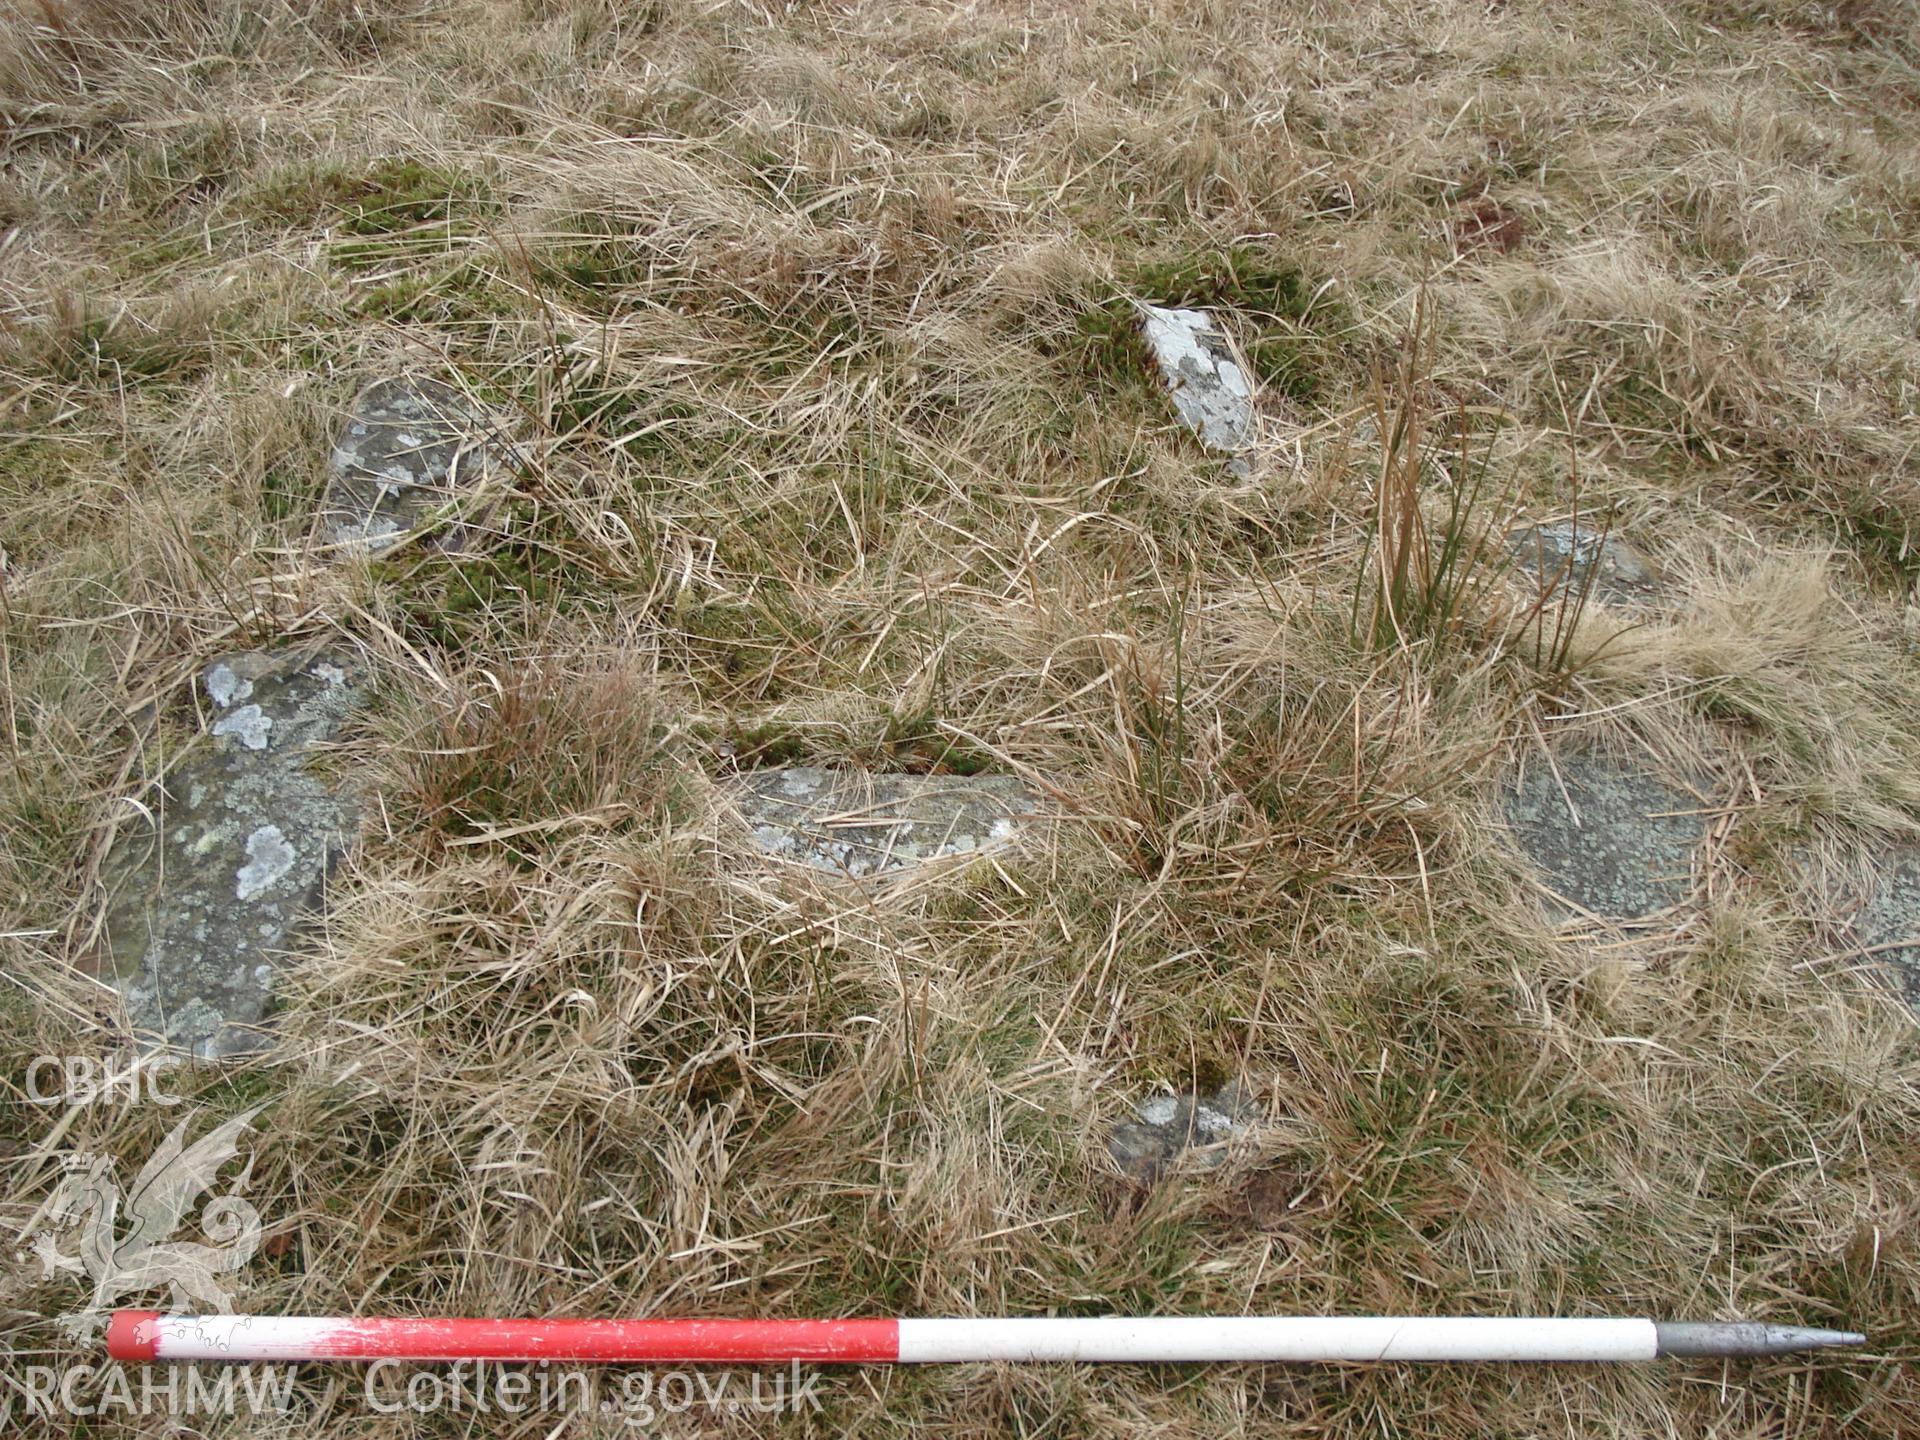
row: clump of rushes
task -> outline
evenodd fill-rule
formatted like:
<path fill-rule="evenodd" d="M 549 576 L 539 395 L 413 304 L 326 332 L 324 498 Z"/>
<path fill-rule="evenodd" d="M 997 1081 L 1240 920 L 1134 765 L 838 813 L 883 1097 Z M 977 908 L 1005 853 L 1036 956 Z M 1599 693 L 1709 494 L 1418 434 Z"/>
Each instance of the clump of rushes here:
<path fill-rule="evenodd" d="M 1538 566 L 1534 595 L 1521 609 L 1511 630 L 1520 652 L 1548 681 L 1565 683 L 1579 665 L 1599 657 L 1608 642 L 1583 654 L 1578 647 L 1581 625 L 1601 572 L 1600 558 L 1612 532 L 1612 515 L 1603 513 L 1596 524 L 1583 524 L 1577 460 L 1571 472 L 1572 513 L 1568 556 L 1556 567 Z M 1510 564 L 1522 556 L 1510 550 L 1505 563 Z M 1583 564 L 1582 555 L 1595 557 Z"/>
<path fill-rule="evenodd" d="M 1366 538 L 1353 583 L 1350 630 L 1356 644 L 1375 651 L 1421 649 L 1439 656 L 1479 641 L 1517 655 L 1549 679 L 1566 680 L 1575 662 L 1577 637 L 1600 567 L 1577 558 L 1607 540 L 1611 522 L 1603 517 L 1597 531 L 1581 527 L 1577 462 L 1573 479 L 1575 544 L 1557 569 L 1542 567 L 1532 594 L 1519 597 L 1510 581 L 1517 557 L 1507 540 L 1518 505 L 1518 482 L 1494 476 L 1495 454 L 1491 439 L 1478 438 L 1487 410 L 1458 405 L 1441 412 L 1433 403 L 1434 328 L 1423 296 L 1393 372 L 1373 375 L 1369 414 L 1380 443 L 1378 469 L 1372 486 Z"/>
<path fill-rule="evenodd" d="M 1423 298 L 1391 376 L 1374 375 L 1370 413 L 1379 438 L 1379 465 L 1372 492 L 1366 545 L 1362 552 L 1352 600 L 1352 631 L 1357 643 L 1379 651 L 1421 645 L 1439 652 L 1460 646 L 1476 616 L 1472 603 L 1486 592 L 1499 549 L 1493 537 L 1511 511 L 1511 495 L 1489 483 L 1492 448 L 1475 451 L 1473 414 L 1459 407 L 1444 415 L 1433 414 L 1430 381 L 1434 336 Z M 1430 520 L 1425 497 L 1429 476 L 1439 484 L 1443 514 Z"/>

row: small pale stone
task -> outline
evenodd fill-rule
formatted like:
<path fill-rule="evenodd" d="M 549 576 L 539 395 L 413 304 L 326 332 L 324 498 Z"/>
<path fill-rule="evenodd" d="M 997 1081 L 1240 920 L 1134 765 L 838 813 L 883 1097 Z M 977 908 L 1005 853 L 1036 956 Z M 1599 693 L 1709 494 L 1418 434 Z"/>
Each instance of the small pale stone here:
<path fill-rule="evenodd" d="M 1226 1143 L 1246 1134 L 1256 1116 L 1238 1084 L 1232 1082 L 1209 1095 L 1159 1095 L 1143 1100 L 1136 1107 L 1134 1117 L 1116 1124 L 1109 1141 L 1109 1153 L 1125 1174 L 1142 1184 L 1151 1184 L 1186 1156 L 1196 1168 L 1210 1171 L 1226 1161 Z"/>
<path fill-rule="evenodd" d="M 802 766 L 749 772 L 726 783 L 726 789 L 759 849 L 774 857 L 799 861 L 817 869 L 859 877 L 886 874 L 928 861 L 973 853 L 1011 841 L 1019 832 L 1019 820 L 1034 810 L 1034 798 L 1015 778 L 1004 776 L 923 776 L 842 771 Z"/>
<path fill-rule="evenodd" d="M 345 553 L 377 552 L 399 543 L 437 510 L 480 487 L 493 473 L 519 470 L 521 463 L 501 418 L 484 412 L 453 386 L 426 377 L 402 376 L 374 382 L 357 395 L 330 457 L 333 476 L 323 503 L 319 538 L 324 545 Z M 452 523 L 438 537 L 443 548 L 460 548 L 470 536 L 466 526 Z"/>
<path fill-rule="evenodd" d="M 1659 579 L 1651 564 L 1623 539 L 1568 522 L 1525 527 L 1509 535 L 1507 544 L 1514 564 L 1556 604 L 1559 592 L 1577 595 L 1584 590 L 1604 603 L 1626 606 L 1646 605 L 1658 597 Z"/>
<path fill-rule="evenodd" d="M 1882 856 L 1874 892 L 1858 918 L 1855 928 L 1865 947 L 1885 957 L 1885 962 L 1898 970 L 1910 1000 L 1920 1007 L 1920 849 L 1908 848 Z"/>
<path fill-rule="evenodd" d="M 1246 462 L 1238 456 L 1253 444 L 1258 433 L 1247 380 L 1224 336 L 1205 311 L 1142 306 L 1142 328 L 1180 417 L 1209 447 L 1236 455 L 1236 467 L 1244 471 Z"/>
<path fill-rule="evenodd" d="M 1840 917 L 1838 943 L 1822 942 L 1846 963 L 1880 966 L 1899 982 L 1910 1005 L 1920 1012 L 1920 846 L 1902 845 L 1876 854 L 1862 884 L 1858 875 L 1842 877 L 1821 874 L 1808 859 L 1798 863 L 1815 911 Z"/>

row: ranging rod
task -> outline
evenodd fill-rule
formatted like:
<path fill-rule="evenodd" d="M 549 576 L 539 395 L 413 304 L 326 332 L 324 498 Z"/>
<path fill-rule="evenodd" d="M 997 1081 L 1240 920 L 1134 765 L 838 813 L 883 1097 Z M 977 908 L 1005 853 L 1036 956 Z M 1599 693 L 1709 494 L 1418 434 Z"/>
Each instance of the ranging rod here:
<path fill-rule="evenodd" d="M 1031 1362 L 1630 1362 L 1675 1357 L 1760 1356 L 1865 1344 L 1861 1333 L 1754 1322 L 1673 1322 L 1636 1318 L 1383 1317 L 1126 1317 L 862 1319 L 441 1319 L 177 1315 L 123 1309 L 113 1314 L 108 1333 L 108 1354 L 124 1361 L 566 1361 L 586 1363 L 876 1364 L 996 1361 Z"/>

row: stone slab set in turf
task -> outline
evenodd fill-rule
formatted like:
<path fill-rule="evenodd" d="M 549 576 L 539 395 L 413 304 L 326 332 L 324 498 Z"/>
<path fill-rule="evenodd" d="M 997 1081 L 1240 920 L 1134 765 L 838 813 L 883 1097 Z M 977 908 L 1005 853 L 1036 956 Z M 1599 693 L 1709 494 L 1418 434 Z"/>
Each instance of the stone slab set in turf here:
<path fill-rule="evenodd" d="M 1707 831 L 1700 799 L 1651 773 L 1592 751 L 1557 753 L 1552 764 L 1534 755 L 1517 782 L 1509 782 L 1504 799 L 1505 818 L 1518 848 L 1540 873 L 1547 890 L 1580 913 L 1615 922 L 1639 920 L 1684 900 L 1691 889 L 1691 857 Z"/>
<path fill-rule="evenodd" d="M 1241 453 L 1252 446 L 1257 434 L 1249 378 L 1220 330 L 1206 312 L 1141 305 L 1142 330 L 1181 418 L 1208 447 L 1235 455 L 1234 469 L 1243 473 L 1247 467 Z"/>
<path fill-rule="evenodd" d="M 349 790 L 329 784 L 312 767 L 313 750 L 335 736 L 363 698 L 363 674 L 351 658 L 309 652 L 232 654 L 209 665 L 200 678 L 211 718 L 204 742 L 169 770 L 163 785 L 138 797 L 154 823 L 138 820 L 123 829 L 103 865 L 105 955 L 142 1048 L 176 1050 L 211 1059 L 261 1049 L 275 970 L 323 898 L 326 876 L 358 831 L 359 803 Z"/>
<path fill-rule="evenodd" d="M 725 783 L 725 791 L 746 822 L 756 844 L 768 855 L 855 878 L 882 875 L 934 860 L 984 852 L 1013 840 L 1034 808 L 1034 797 L 1016 778 L 1005 776 L 920 776 L 798 766 L 748 772 Z"/>
<path fill-rule="evenodd" d="M 1143 1184 L 1150 1184 L 1182 1160 L 1202 1170 L 1217 1169 L 1227 1158 L 1227 1143 L 1246 1133 L 1255 1116 L 1239 1085 L 1231 1082 L 1209 1095 L 1157 1095 L 1138 1104 L 1134 1117 L 1117 1123 L 1109 1140 L 1109 1153 L 1126 1176 Z"/>
<path fill-rule="evenodd" d="M 1624 606 L 1639 606 L 1651 603 L 1659 594 L 1659 576 L 1650 563 L 1625 541 L 1571 522 L 1525 527 L 1508 535 L 1508 546 L 1517 572 L 1555 604 L 1562 593 L 1576 597 L 1584 590 L 1601 603 Z"/>
<path fill-rule="evenodd" d="M 519 462 L 503 424 L 446 383 L 423 377 L 404 376 L 374 382 L 356 396 L 330 455 L 331 482 L 322 503 L 319 543 L 339 553 L 374 553 L 400 544 L 432 514 L 456 499 L 474 494 L 497 472 L 518 470 Z M 464 548 L 472 536 L 466 525 L 450 523 L 436 533 L 435 544 L 450 551 Z"/>
<path fill-rule="evenodd" d="M 1899 847 L 1878 857 L 1871 889 L 1852 916 L 1848 938 L 1872 961 L 1889 969 L 1900 982 L 1911 1005 L 1920 1010 L 1920 847 Z"/>

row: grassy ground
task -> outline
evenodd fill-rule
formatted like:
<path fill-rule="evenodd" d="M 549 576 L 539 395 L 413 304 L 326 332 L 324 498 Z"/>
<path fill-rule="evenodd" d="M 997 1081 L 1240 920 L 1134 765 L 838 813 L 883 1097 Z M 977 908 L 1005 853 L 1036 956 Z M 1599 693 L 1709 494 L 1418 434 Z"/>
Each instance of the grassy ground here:
<path fill-rule="evenodd" d="M 1874 1332 L 1874 1358 L 1615 1370 L 960 1369 L 830 1376 L 824 1430 L 1194 1434 L 1888 1436 L 1920 1430 L 1920 1045 L 1889 990 L 1846 960 L 1790 860 L 1814 854 L 1842 871 L 1919 834 L 1920 16 L 1912 4 L 1640 3 L 929 5 L 294 0 L 39 4 L 0 12 L 0 1006 L 5 1008 L 4 1218 L 23 1226 L 75 1147 L 138 1166 L 178 1112 L 30 1106 L 19 1082 L 31 1055 L 113 1053 L 109 999 L 87 975 L 100 839 L 214 653 L 324 631 L 369 650 L 387 679 L 351 754 L 382 795 L 315 954 L 287 984 L 280 1055 L 178 1084 L 216 1115 L 267 1103 L 249 1191 L 276 1237 L 243 1277 L 259 1311 L 793 1314 L 1303 1311 L 1646 1313 L 1844 1322 Z M 716 821 L 712 780 L 732 765 L 788 760 L 1018 772 L 1063 816 L 1048 844 L 883 900 L 774 882 Z M 1709 777 L 1698 902 L 1643 934 L 1556 944 L 1489 818 L 1506 764 L 1580 738 L 1631 748 L 1671 773 Z M 409 367 L 457 380 L 516 417 L 535 457 L 483 553 L 326 566 L 307 547 L 331 427 L 364 378 Z M 1528 601 L 1483 564 L 1453 588 L 1393 564 L 1395 537 L 1445 524 L 1435 448 L 1463 428 L 1495 499 L 1547 520 L 1580 503 L 1666 567 L 1673 608 L 1637 629 L 1592 606 L 1559 644 L 1527 634 Z M 1123 296 L 1214 305 L 1260 372 L 1272 446 L 1242 480 L 1180 433 L 1125 326 Z M 1226 1168 L 1142 1193 L 1113 1174 L 1103 1135 L 1137 1096 L 1246 1076 L 1268 1121 Z M 411 1420 L 342 1402 L 293 1417 L 273 1434 L 547 1434 L 554 1418 Z M 50 1321 L 79 1289 L 7 1259 L 12 1363 L 74 1353 Z M 1388 438 L 1412 414 L 1433 438 L 1410 456 Z"/>

